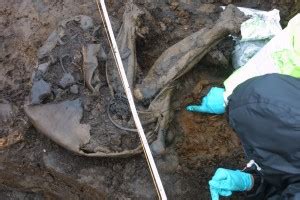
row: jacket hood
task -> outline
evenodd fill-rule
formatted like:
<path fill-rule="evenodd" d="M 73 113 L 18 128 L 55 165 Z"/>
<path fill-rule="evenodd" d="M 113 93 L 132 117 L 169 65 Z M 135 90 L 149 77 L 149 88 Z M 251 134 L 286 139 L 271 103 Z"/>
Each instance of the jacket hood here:
<path fill-rule="evenodd" d="M 228 110 L 229 123 L 239 136 L 249 159 L 254 159 L 264 168 L 276 173 L 300 174 L 300 79 L 285 75 L 277 74 L 270 74 L 250 79 L 241 84 L 234 90 L 233 94 L 229 97 Z"/>

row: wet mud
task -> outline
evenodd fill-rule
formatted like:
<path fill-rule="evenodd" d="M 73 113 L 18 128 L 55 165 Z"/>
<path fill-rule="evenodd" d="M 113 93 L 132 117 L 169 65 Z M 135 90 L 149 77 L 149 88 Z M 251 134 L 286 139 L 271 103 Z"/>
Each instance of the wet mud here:
<path fill-rule="evenodd" d="M 0 197 L 6 199 L 155 199 L 156 195 L 144 156 L 140 154 L 125 158 L 90 158 L 78 155 L 60 146 L 39 132 L 32 124 L 25 113 L 24 105 L 33 104 L 57 104 L 67 100 L 74 101 L 80 97 L 83 110 L 81 124 L 91 123 L 90 136 L 94 142 L 80 147 L 87 152 L 94 152 L 96 147 L 105 146 L 112 152 L 135 148 L 139 145 L 138 134 L 121 130 L 111 123 L 107 115 L 108 105 L 114 121 L 127 126 L 130 119 L 128 106 L 122 97 L 112 100 L 105 74 L 105 61 L 109 52 L 109 45 L 105 37 L 95 2 L 86 0 L 80 1 L 25 1 L 4 1 L 0 3 L 0 126 Z M 183 108 L 189 104 L 198 102 L 200 97 L 205 95 L 211 86 L 221 85 L 223 80 L 232 72 L 230 54 L 233 44 L 231 38 L 225 38 L 200 61 L 192 71 L 181 77 L 176 84 L 171 100 L 171 106 L 174 116 L 165 135 L 166 148 L 162 154 L 155 157 L 167 194 L 170 199 L 209 199 L 208 181 L 217 167 L 242 168 L 245 163 L 241 147 L 233 132 L 228 125 L 225 116 L 200 115 L 186 112 Z M 226 0 L 206 1 L 148 1 L 136 0 L 136 4 L 150 13 L 153 20 L 141 18 L 143 37 L 136 37 L 136 57 L 139 68 L 136 72 L 136 82 L 140 83 L 161 54 L 172 45 L 202 28 L 211 27 L 220 15 L 219 5 L 232 4 L 268 10 L 274 8 L 280 9 L 284 24 L 291 16 L 292 11 L 300 7 L 292 1 L 230 1 Z M 67 23 L 66 36 L 60 38 L 56 36 L 57 44 L 51 49 L 52 59 L 45 59 L 42 55 L 44 51 L 39 51 L 49 36 L 60 22 L 79 15 L 91 16 L 94 28 L 84 30 L 90 23 L 85 23 L 80 28 L 80 20 Z M 82 60 L 82 47 L 90 44 L 102 44 L 97 54 L 98 68 L 89 76 L 85 68 L 94 69 L 92 65 L 84 68 L 80 64 Z M 125 9 L 123 1 L 106 1 L 115 34 L 120 30 Z M 42 82 L 35 86 L 39 92 L 32 94 L 34 83 L 43 79 L 48 85 Z M 237 196 L 232 199 L 243 199 L 243 196 Z M 96 96 L 93 90 L 99 91 Z M 95 30 L 98 24 L 100 30 Z"/>

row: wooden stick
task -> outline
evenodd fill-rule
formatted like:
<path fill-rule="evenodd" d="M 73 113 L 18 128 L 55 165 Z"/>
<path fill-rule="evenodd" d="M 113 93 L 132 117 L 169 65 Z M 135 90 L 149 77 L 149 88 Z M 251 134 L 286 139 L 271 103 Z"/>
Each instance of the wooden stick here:
<path fill-rule="evenodd" d="M 112 28 L 107 11 L 104 0 L 99 0 L 104 16 L 105 22 L 104 26 L 106 25 L 105 29 L 109 32 L 108 33 L 109 40 L 113 53 L 123 85 L 129 104 L 140 138 L 143 148 L 143 149 L 151 174 L 154 183 L 158 194 L 160 199 L 165 200 L 167 199 L 164 188 L 161 181 L 157 168 L 155 163 L 148 143 L 140 120 L 136 109 L 133 97 L 126 75 L 118 48 Z M 104 23 L 101 11 L 99 5 L 98 1 L 97 0 L 97 4 L 103 23 Z"/>

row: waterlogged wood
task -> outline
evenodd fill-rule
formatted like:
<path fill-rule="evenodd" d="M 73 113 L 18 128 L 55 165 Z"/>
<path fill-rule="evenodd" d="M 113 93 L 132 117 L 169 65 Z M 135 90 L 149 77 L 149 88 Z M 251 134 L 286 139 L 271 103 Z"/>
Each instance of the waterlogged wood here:
<path fill-rule="evenodd" d="M 86 86 L 93 92 L 95 91 L 94 87 L 92 85 L 92 79 L 94 72 L 98 66 L 98 62 L 97 55 L 99 53 L 100 49 L 100 44 L 88 44 L 87 46 L 83 46 L 82 50 L 83 60 L 84 79 Z"/>
<path fill-rule="evenodd" d="M 126 9 L 123 15 L 123 23 L 120 29 L 116 39 L 119 50 L 130 87 L 132 90 L 134 82 L 137 67 L 136 48 L 136 37 L 138 26 L 137 28 L 138 22 L 140 17 L 144 14 L 142 10 L 138 8 L 135 4 L 130 2 L 126 4 Z M 115 63 L 114 57 L 112 52 L 110 52 L 106 65 L 106 69 L 107 79 L 112 95 L 119 94 L 124 94 L 124 91 L 121 79 L 120 80 L 119 73 L 117 67 Z"/>
<path fill-rule="evenodd" d="M 136 86 L 134 92 L 135 97 L 139 100 L 145 100 L 153 98 L 163 88 L 182 76 L 197 64 L 211 49 L 213 47 L 219 43 L 222 39 L 230 34 L 239 32 L 241 23 L 245 20 L 244 16 L 234 5 L 229 5 L 212 28 L 204 28 L 197 32 L 185 38 L 169 48 L 159 57 L 143 80 L 142 83 Z"/>

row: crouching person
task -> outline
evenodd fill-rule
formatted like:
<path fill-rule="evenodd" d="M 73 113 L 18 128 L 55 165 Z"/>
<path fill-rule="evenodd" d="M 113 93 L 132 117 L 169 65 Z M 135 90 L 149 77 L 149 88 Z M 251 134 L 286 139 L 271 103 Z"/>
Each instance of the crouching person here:
<path fill-rule="evenodd" d="M 263 199 L 274 200 L 280 199 L 289 200 L 293 200 L 300 199 L 300 79 L 291 76 L 279 74 L 270 74 L 252 78 L 237 86 L 229 98 L 226 110 L 229 123 L 240 139 L 246 155 L 246 158 L 250 161 L 244 170 L 232 170 L 221 168 L 217 169 L 213 177 L 209 182 L 212 200 L 218 200 L 220 196 L 231 196 L 233 192 L 246 192 L 246 199 L 265 200 Z"/>

